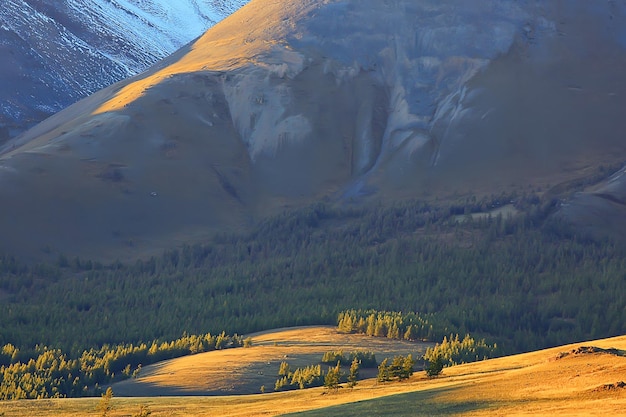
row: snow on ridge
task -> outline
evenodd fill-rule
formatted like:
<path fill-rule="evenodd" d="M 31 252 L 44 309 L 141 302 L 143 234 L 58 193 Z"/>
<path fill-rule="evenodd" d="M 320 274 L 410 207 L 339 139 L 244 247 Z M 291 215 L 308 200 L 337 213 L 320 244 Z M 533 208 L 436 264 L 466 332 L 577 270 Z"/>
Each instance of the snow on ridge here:
<path fill-rule="evenodd" d="M 205 0 L 178 0 L 174 2 L 167 0 L 98 0 L 94 1 L 78 0 L 64 0 L 72 11 L 77 20 L 89 22 L 93 30 L 115 39 L 113 43 L 101 45 L 104 54 L 115 59 L 134 73 L 140 72 L 153 63 L 169 55 L 182 46 L 199 36 L 212 26 L 246 3 L 242 0 L 225 1 Z"/>
<path fill-rule="evenodd" d="M 247 3 L 245 0 L 0 0 L 0 44 L 11 52 L 11 66 L 0 67 L 0 103 L 4 103 L 0 115 L 0 141 L 4 140 L 4 126 L 12 126 L 12 137 L 56 111 L 102 88 L 139 73 L 201 35 L 210 27 Z M 14 92 L 17 87 L 30 93 L 22 95 Z"/>
<path fill-rule="evenodd" d="M 87 60 L 110 61 L 107 66 L 116 68 L 112 76 L 116 80 L 139 73 L 199 36 L 212 26 L 246 3 L 246 0 L 179 0 L 175 2 L 168 0 L 61 0 L 57 8 L 70 22 L 71 28 L 50 16 L 33 0 L 7 0 L 0 8 L 0 23 L 3 29 L 16 34 L 29 45 L 33 52 L 52 63 L 51 67 L 63 67 L 63 61 L 82 61 Z M 111 84 L 110 79 L 86 83 L 95 85 L 95 89 Z M 71 71 L 61 70 L 58 75 L 62 78 L 71 77 Z M 77 81 L 83 84 L 84 80 L 65 80 L 70 85 Z M 94 58 L 78 58 L 82 54 Z M 96 91 L 89 86 L 89 92 Z"/>

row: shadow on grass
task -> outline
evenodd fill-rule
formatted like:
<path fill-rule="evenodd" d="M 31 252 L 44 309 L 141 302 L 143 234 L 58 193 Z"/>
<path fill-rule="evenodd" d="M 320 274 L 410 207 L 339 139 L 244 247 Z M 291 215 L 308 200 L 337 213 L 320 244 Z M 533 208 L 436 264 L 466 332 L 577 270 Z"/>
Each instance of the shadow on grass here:
<path fill-rule="evenodd" d="M 442 395 L 452 390 L 447 388 L 392 395 L 375 399 L 361 401 L 304 412 L 283 415 L 287 416 L 319 417 L 334 416 L 352 417 L 375 416 L 414 417 L 425 416 L 452 416 L 467 412 L 488 409 L 492 404 L 488 402 L 473 401 L 463 402 L 454 402 L 443 400 Z"/>

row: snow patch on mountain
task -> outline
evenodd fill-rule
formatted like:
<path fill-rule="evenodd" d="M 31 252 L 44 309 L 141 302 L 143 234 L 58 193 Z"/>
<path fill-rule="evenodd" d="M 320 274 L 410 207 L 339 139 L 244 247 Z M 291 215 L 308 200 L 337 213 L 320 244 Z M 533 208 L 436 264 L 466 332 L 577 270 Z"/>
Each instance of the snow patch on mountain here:
<path fill-rule="evenodd" d="M 91 22 L 97 35 L 110 36 L 114 42 L 103 46 L 106 55 L 127 66 L 132 73 L 138 73 L 157 60 L 165 57 L 203 33 L 209 28 L 245 4 L 246 1 L 238 0 L 228 1 L 192 0 L 172 2 L 167 0 L 118 0 L 98 1 L 90 7 L 85 0 L 65 0 L 72 19 L 83 22 Z M 119 48 L 120 44 L 127 46 L 135 45 L 140 50 L 133 53 L 141 55 L 135 59 L 128 59 L 126 49 Z"/>
<path fill-rule="evenodd" d="M 245 4 L 246 0 L 83 0 L 4 0 L 0 9 L 0 54 L 2 61 L 0 68 L 0 100 L 2 107 L 0 118 L 0 142 L 19 133 L 29 126 L 76 101 L 104 87 L 141 72 L 202 34 L 209 28 Z"/>

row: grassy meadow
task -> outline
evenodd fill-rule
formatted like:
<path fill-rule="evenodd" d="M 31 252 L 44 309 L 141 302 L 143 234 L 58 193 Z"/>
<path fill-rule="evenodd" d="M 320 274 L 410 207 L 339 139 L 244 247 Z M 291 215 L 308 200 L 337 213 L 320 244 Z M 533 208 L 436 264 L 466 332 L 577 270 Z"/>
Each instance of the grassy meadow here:
<path fill-rule="evenodd" d="M 377 383 L 374 378 L 363 380 L 354 388 L 340 388 L 336 393 L 320 388 L 275 393 L 270 390 L 264 394 L 204 396 L 195 395 L 119 397 L 114 394 L 108 416 L 115 417 L 138 415 L 142 404 L 154 416 L 274 416 L 287 414 L 307 416 L 378 416 L 389 415 L 400 416 L 563 415 L 619 415 L 626 406 L 626 389 L 618 387 L 617 383 L 626 379 L 626 336 L 575 344 L 446 368 L 440 377 L 429 379 L 419 370 L 406 382 Z M 222 368 L 229 369 L 233 366 L 251 366 L 267 360 L 267 349 L 276 348 L 276 355 L 282 353 L 289 358 L 304 358 L 313 350 L 343 344 L 347 336 L 338 334 L 328 327 L 307 327 L 300 329 L 277 330 L 253 337 L 253 347 L 232 349 L 228 353 L 236 352 L 241 356 L 230 358 L 233 364 L 223 363 Z M 3 417 L 24 416 L 102 416 L 97 409 L 100 399 L 96 398 L 29 400 L 0 402 L 0 413 Z M 214 376 L 207 363 L 222 362 L 224 352 L 216 351 L 168 361 L 166 367 L 173 380 L 183 381 L 188 374 L 187 383 L 201 388 L 203 383 Z M 352 335 L 356 339 L 361 339 L 360 348 L 369 349 L 368 342 L 387 343 L 386 351 L 376 351 L 377 356 L 407 348 L 395 341 Z M 147 378 L 154 390 L 163 389 L 162 395 L 173 386 L 166 377 L 153 378 L 147 373 L 138 379 Z M 206 373 L 189 374 L 189 360 L 195 361 L 197 368 L 205 369 Z M 582 350 L 581 345 L 614 350 L 610 352 Z M 215 379 L 226 383 L 224 376 L 216 372 Z M 385 349 L 378 344 L 375 349 Z"/>

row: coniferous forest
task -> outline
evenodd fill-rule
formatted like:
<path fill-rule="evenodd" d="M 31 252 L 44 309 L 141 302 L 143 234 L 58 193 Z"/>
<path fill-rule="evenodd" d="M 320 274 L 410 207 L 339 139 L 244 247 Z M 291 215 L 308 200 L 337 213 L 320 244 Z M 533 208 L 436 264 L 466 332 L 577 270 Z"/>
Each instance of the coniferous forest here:
<path fill-rule="evenodd" d="M 173 249 L 158 256 L 129 263 L 102 264 L 97 261 L 61 256 L 53 263 L 32 265 L 19 262 L 8 254 L 0 258 L 0 347 L 10 345 L 20 353 L 14 361 L 26 363 L 46 349 L 60 349 L 71 357 L 80 357 L 82 351 L 115 344 L 136 344 L 175 340 L 185 334 L 239 334 L 285 326 L 337 323 L 338 313 L 351 310 L 395 311 L 414 314 L 415 337 L 438 341 L 449 334 L 471 334 L 497 346 L 501 355 L 583 340 L 626 333 L 626 258 L 623 245 L 579 236 L 552 215 L 559 203 L 555 200 L 542 200 L 534 195 L 522 196 L 499 195 L 480 201 L 473 199 L 454 205 L 438 206 L 417 201 L 399 203 L 389 207 L 366 208 L 320 204 L 272 217 L 247 234 L 221 234 L 208 243 Z M 518 213 L 510 218 L 471 215 L 513 201 Z"/>

